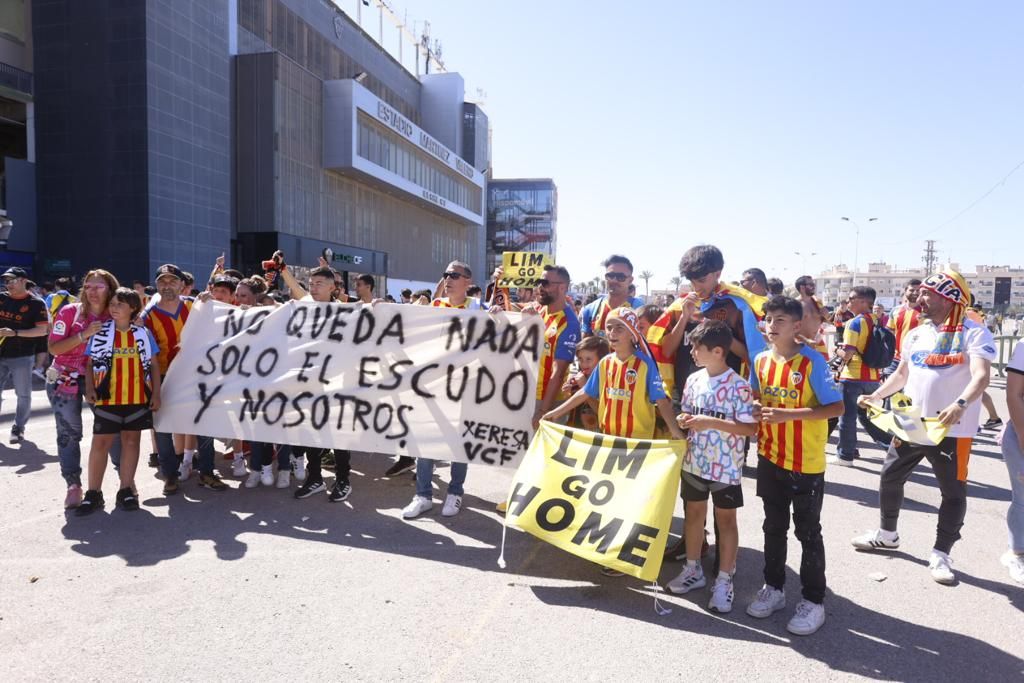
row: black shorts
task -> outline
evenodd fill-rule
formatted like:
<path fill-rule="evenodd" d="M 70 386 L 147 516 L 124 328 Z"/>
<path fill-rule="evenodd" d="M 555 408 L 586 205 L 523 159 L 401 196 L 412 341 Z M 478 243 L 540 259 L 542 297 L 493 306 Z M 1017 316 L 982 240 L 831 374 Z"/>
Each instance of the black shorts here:
<path fill-rule="evenodd" d="M 727 484 L 704 479 L 684 471 L 682 475 L 682 499 L 687 502 L 704 502 L 711 498 L 714 506 L 720 509 L 737 509 L 743 506 L 743 495 L 742 486 L 737 484 Z"/>
<path fill-rule="evenodd" d="M 114 406 L 93 406 L 94 423 L 93 428 L 93 434 L 118 434 L 123 431 L 140 431 L 151 429 L 153 425 L 152 418 L 152 412 L 148 405 L 116 405 Z"/>

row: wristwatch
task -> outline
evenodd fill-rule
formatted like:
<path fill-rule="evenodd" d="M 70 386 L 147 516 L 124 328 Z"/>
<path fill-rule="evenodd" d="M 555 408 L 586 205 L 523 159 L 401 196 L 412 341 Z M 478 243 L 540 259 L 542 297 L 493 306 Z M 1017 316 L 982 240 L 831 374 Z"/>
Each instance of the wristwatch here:
<path fill-rule="evenodd" d="M 964 399 L 962 398 L 958 398 L 955 404 L 961 408 L 966 408 L 968 402 Z"/>

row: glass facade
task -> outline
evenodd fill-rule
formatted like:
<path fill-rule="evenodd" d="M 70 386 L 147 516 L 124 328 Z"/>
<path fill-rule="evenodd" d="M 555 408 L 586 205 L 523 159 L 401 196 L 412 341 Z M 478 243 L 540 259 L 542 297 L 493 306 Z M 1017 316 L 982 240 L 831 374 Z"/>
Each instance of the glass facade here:
<path fill-rule="evenodd" d="M 415 148 L 408 141 L 380 125 L 360 111 L 358 125 L 358 155 L 363 158 L 404 178 L 422 188 L 427 189 L 439 196 L 477 214 L 481 213 L 481 192 L 477 186 L 467 181 L 458 174 L 445 167 L 428 154 Z"/>
<path fill-rule="evenodd" d="M 503 253 L 507 251 L 526 251 L 547 253 L 556 263 L 557 187 L 551 179 L 525 180 L 495 180 L 489 181 L 487 188 L 487 247 L 488 273 L 501 264 Z"/>

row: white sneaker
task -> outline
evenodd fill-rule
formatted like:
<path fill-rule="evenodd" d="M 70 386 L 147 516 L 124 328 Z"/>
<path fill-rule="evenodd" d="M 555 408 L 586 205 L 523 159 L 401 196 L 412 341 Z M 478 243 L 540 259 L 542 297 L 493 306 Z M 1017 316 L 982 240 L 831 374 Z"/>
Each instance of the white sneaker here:
<path fill-rule="evenodd" d="M 776 589 L 765 584 L 758 592 L 755 599 L 748 607 L 746 611 L 748 615 L 757 618 L 765 618 L 785 607 L 786 600 L 784 591 Z"/>
<path fill-rule="evenodd" d="M 868 551 L 877 550 L 895 549 L 899 547 L 900 543 L 898 532 L 891 532 L 881 529 L 876 530 L 865 533 L 852 539 L 851 543 L 856 549 Z"/>
<path fill-rule="evenodd" d="M 180 481 L 187 481 L 190 477 L 193 471 L 190 463 L 183 461 L 179 466 L 178 477 Z"/>
<path fill-rule="evenodd" d="M 1010 578 L 1019 583 L 1024 583 L 1024 555 L 1018 554 L 1008 549 L 1001 557 L 1001 562 L 1009 570 Z"/>
<path fill-rule="evenodd" d="M 263 467 L 261 472 L 260 483 L 265 486 L 274 486 L 274 474 L 273 470 L 272 465 L 268 465 Z"/>
<path fill-rule="evenodd" d="M 952 563 L 951 558 L 945 553 L 933 549 L 929 562 L 929 568 L 932 578 L 938 583 L 945 585 L 951 585 L 955 583 L 956 579 L 951 567 Z"/>
<path fill-rule="evenodd" d="M 666 585 L 666 591 L 673 594 L 680 595 L 705 586 L 706 580 L 700 563 L 692 565 L 687 564 L 679 575 Z"/>
<path fill-rule="evenodd" d="M 417 495 L 412 500 L 402 511 L 402 517 L 405 519 L 412 519 L 432 509 L 432 502 L 430 498 Z"/>
<path fill-rule="evenodd" d="M 712 593 L 708 605 L 708 610 L 720 613 L 727 613 L 731 612 L 734 596 L 733 581 L 731 576 L 725 576 L 719 575 L 712 587 Z"/>
<path fill-rule="evenodd" d="M 257 471 L 253 471 L 249 473 L 247 478 L 244 484 L 245 487 L 250 489 L 255 488 L 259 485 L 261 478 L 261 473 Z"/>
<path fill-rule="evenodd" d="M 442 510 L 442 516 L 447 517 L 454 517 L 460 512 L 462 505 L 462 495 L 448 494 L 446 497 Z"/>
<path fill-rule="evenodd" d="M 238 478 L 245 477 L 247 474 L 247 469 L 244 457 L 240 453 L 235 456 L 232 465 L 232 475 Z"/>
<path fill-rule="evenodd" d="M 835 465 L 845 467 L 853 467 L 853 459 L 845 459 L 840 457 L 836 455 L 829 455 L 826 459 L 827 464 L 831 465 Z"/>
<path fill-rule="evenodd" d="M 288 470 L 279 470 L 276 475 L 276 488 L 283 489 L 290 487 L 291 472 Z"/>
<path fill-rule="evenodd" d="M 304 457 L 295 457 L 293 460 L 293 465 L 294 475 L 297 481 L 304 481 L 306 477 L 306 463 Z"/>
<path fill-rule="evenodd" d="M 825 623 L 825 611 L 823 605 L 803 599 L 797 605 L 793 616 L 787 624 L 787 630 L 796 635 L 806 636 L 815 633 Z"/>

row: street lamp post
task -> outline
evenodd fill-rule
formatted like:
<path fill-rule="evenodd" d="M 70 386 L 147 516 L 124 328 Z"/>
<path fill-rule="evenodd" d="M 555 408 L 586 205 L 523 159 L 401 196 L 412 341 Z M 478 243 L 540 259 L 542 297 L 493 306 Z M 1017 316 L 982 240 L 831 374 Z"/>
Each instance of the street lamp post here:
<path fill-rule="evenodd" d="M 853 282 L 852 286 L 856 286 L 859 251 L 859 239 L 860 227 L 858 223 L 849 217 L 844 216 L 840 219 L 851 223 L 856 227 L 855 247 L 855 251 L 853 273 Z M 868 222 L 878 221 L 877 217 L 867 218 Z"/>
<path fill-rule="evenodd" d="M 805 252 L 795 251 L 794 254 L 802 258 L 802 275 L 807 275 L 807 267 L 806 265 L 808 257 L 813 257 L 817 255 L 817 252 L 810 252 L 809 254 Z"/>

